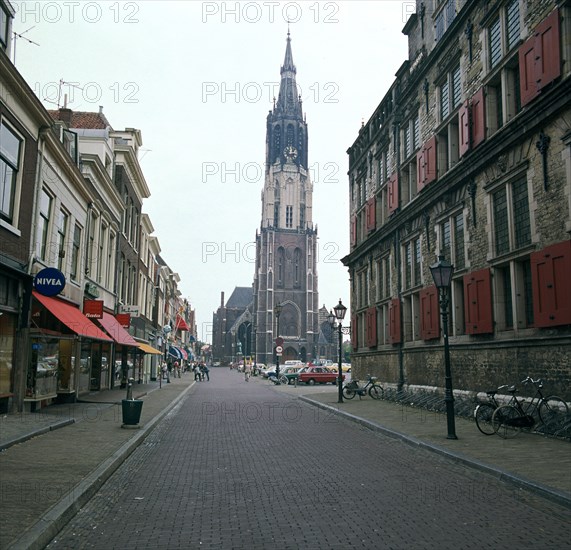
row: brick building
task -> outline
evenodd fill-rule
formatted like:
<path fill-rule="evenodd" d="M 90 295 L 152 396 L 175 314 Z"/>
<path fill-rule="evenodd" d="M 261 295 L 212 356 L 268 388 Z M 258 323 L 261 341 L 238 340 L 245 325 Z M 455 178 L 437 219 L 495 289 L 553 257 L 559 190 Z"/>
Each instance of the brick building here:
<path fill-rule="evenodd" d="M 441 254 L 455 266 L 450 296 L 450 341 L 454 388 L 478 392 L 508 382 L 518 382 L 528 375 L 545 379 L 547 391 L 571 400 L 571 190 L 571 4 L 567 1 L 543 1 L 501 0 L 490 2 L 455 0 L 421 0 L 403 30 L 409 45 L 409 58 L 398 69 L 395 80 L 348 151 L 351 225 L 351 251 L 343 260 L 351 275 L 353 366 L 359 377 L 368 372 L 397 387 L 444 387 L 443 345 L 437 293 L 429 268 Z"/>

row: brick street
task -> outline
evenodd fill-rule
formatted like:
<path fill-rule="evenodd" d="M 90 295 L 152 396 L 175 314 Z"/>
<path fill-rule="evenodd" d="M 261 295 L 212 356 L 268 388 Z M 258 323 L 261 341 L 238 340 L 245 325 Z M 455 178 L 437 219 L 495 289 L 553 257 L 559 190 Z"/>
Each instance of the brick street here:
<path fill-rule="evenodd" d="M 48 548 L 281 548 L 392 548 L 497 548 L 509 544 L 521 549 L 544 547 L 570 548 L 571 533 L 571 511 L 419 448 L 414 448 L 304 403 L 256 379 L 246 383 L 241 374 L 215 368 L 210 382 L 198 383 L 54 540 Z"/>

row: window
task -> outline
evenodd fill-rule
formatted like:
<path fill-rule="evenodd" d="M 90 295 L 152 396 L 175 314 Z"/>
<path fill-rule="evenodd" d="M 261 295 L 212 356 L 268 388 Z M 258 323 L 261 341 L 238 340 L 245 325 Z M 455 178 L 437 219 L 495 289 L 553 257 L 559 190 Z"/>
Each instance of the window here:
<path fill-rule="evenodd" d="M 440 255 L 442 255 L 455 266 L 456 271 L 465 267 L 465 254 L 464 231 L 464 216 L 463 212 L 459 212 L 452 215 L 440 223 Z"/>
<path fill-rule="evenodd" d="M 492 195 L 492 201 L 494 249 L 496 255 L 499 256 L 531 244 L 531 230 L 527 181 L 524 177 L 495 190 Z"/>
<path fill-rule="evenodd" d="M 292 228 L 293 226 L 293 206 L 289 205 L 287 206 L 286 207 L 286 228 Z"/>
<path fill-rule="evenodd" d="M 63 272 L 63 268 L 65 259 L 65 242 L 67 231 L 68 219 L 68 215 L 64 210 L 60 210 L 58 215 L 57 226 L 57 237 L 56 250 L 58 254 L 58 269 Z"/>
<path fill-rule="evenodd" d="M 404 275 L 403 279 L 404 283 L 404 288 L 408 289 L 421 284 L 421 245 L 420 238 L 417 238 L 410 241 L 404 245 Z"/>
<path fill-rule="evenodd" d="M 49 230 L 51 213 L 52 197 L 47 193 L 45 189 L 42 189 L 40 200 L 40 207 L 36 243 L 36 254 L 38 258 L 44 261 L 47 261 L 48 244 L 49 236 Z"/>
<path fill-rule="evenodd" d="M 490 62 L 492 68 L 496 66 L 500 61 L 502 56 L 501 31 L 500 18 L 498 14 L 498 17 L 494 20 L 490 26 L 489 31 L 489 40 Z"/>
<path fill-rule="evenodd" d="M 459 63 L 457 63 L 448 73 L 443 76 L 439 88 L 439 92 L 440 120 L 443 121 L 460 105 L 461 101 L 462 89 L 461 72 Z"/>
<path fill-rule="evenodd" d="M 305 205 L 301 204 L 303 205 L 300 205 L 300 222 L 299 224 L 301 229 L 305 229 Z"/>
<path fill-rule="evenodd" d="M 105 266 L 104 266 L 106 258 L 104 251 L 107 244 L 107 236 L 108 226 L 101 222 L 98 247 L 97 268 L 97 280 L 99 283 L 103 283 L 103 275 L 105 272 Z"/>
<path fill-rule="evenodd" d="M 520 8 L 521 0 L 511 0 L 508 4 L 500 9 L 488 26 L 488 56 L 490 70 L 499 65 L 502 59 L 520 40 Z"/>
<path fill-rule="evenodd" d="M 4 49 L 7 47 L 9 38 L 8 34 L 9 20 L 9 15 L 3 5 L 0 4 L 0 43 Z"/>
<path fill-rule="evenodd" d="M 18 173 L 20 165 L 21 149 L 22 140 L 2 121 L 0 128 L 0 218 L 10 223 L 13 223 L 14 213 L 14 202 L 16 194 Z"/>
<path fill-rule="evenodd" d="M 71 270 L 70 275 L 72 280 L 78 280 L 81 239 L 81 227 L 75 223 L 72 243 L 71 266 Z"/>
<path fill-rule="evenodd" d="M 113 281 L 115 258 L 115 234 L 110 232 L 109 239 L 109 244 L 107 250 L 107 260 L 105 281 L 104 283 L 106 288 L 111 289 L 113 286 Z"/>

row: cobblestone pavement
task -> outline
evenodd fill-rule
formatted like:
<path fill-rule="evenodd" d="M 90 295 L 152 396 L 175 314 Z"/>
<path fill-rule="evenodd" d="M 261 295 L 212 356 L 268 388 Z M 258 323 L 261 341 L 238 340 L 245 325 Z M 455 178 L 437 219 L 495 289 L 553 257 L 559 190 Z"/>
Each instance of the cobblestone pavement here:
<path fill-rule="evenodd" d="M 210 383 L 197 383 L 50 544 L 49 549 L 112 548 L 192 549 L 197 548 L 248 549 L 326 549 L 375 548 L 399 549 L 496 548 L 508 546 L 520 549 L 571 548 L 571 510 L 422 448 L 379 433 L 297 399 L 297 395 L 286 388 L 274 388 L 255 379 L 246 383 L 238 373 L 215 369 Z"/>

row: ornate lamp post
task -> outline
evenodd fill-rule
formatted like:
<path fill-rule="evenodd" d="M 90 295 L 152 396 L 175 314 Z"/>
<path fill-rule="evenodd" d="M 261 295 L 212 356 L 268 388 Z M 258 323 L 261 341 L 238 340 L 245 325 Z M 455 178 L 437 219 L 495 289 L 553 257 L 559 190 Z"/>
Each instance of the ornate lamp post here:
<path fill-rule="evenodd" d="M 338 305 L 333 308 L 334 312 L 334 315 L 330 312 L 327 319 L 333 329 L 334 328 L 336 318 L 338 322 L 338 363 L 338 403 L 343 403 L 342 384 L 343 379 L 342 370 L 342 344 L 343 338 L 342 336 L 343 332 L 342 322 L 345 316 L 347 309 L 342 303 L 340 298 Z"/>
<path fill-rule="evenodd" d="M 444 259 L 444 256 L 439 256 L 436 264 L 430 266 L 430 270 L 439 294 L 442 322 L 444 342 L 445 376 L 445 397 L 448 433 L 447 439 L 457 439 L 455 430 L 454 398 L 453 394 L 449 352 L 448 329 L 448 314 L 449 296 L 454 266 Z"/>
<path fill-rule="evenodd" d="M 278 345 L 279 333 L 279 320 L 282 309 L 282 305 L 278 302 L 274 307 L 274 312 L 276 319 L 277 326 L 276 329 L 276 339 L 275 346 L 277 349 Z M 276 377 L 279 384 L 279 355 L 276 348 Z"/>

